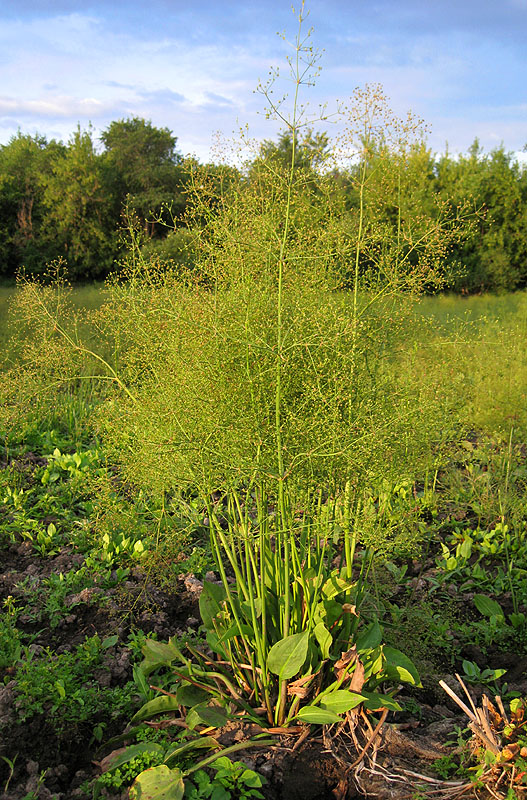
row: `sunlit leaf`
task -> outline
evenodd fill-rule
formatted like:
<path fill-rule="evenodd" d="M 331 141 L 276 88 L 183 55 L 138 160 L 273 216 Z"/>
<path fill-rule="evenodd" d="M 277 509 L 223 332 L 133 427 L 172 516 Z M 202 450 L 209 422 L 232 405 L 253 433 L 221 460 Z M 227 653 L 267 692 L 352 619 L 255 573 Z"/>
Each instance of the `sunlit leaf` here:
<path fill-rule="evenodd" d="M 170 769 L 165 765 L 161 765 L 144 771 L 138 775 L 129 791 L 130 800 L 182 800 L 185 790 L 182 774 L 179 769 Z"/>
<path fill-rule="evenodd" d="M 267 665 L 270 671 L 279 676 L 280 680 L 286 680 L 296 675 L 305 662 L 307 654 L 309 639 L 309 633 L 307 630 L 300 633 L 289 636 L 281 640 L 273 645 L 269 652 Z"/>
<path fill-rule="evenodd" d="M 305 722 L 312 724 L 334 724 L 342 721 L 342 718 L 334 712 L 330 710 L 321 708 L 317 706 L 305 706 L 297 713 L 297 718 Z"/>
<path fill-rule="evenodd" d="M 356 581 L 339 577 L 338 573 L 333 573 L 325 583 L 322 588 L 322 593 L 327 599 L 331 599 L 344 592 L 352 588 L 356 585 Z"/>
<path fill-rule="evenodd" d="M 385 659 L 384 670 L 389 677 L 395 677 L 404 682 L 417 686 L 422 686 L 421 681 L 417 670 L 410 658 L 400 651 L 394 648 L 384 645 L 383 652 Z"/>
<path fill-rule="evenodd" d="M 358 693 L 345 690 L 334 690 L 336 691 L 324 696 L 320 706 L 337 714 L 342 714 L 358 706 L 365 699 L 363 695 Z"/>
<path fill-rule="evenodd" d="M 322 622 L 321 622 L 315 626 L 314 633 L 320 647 L 323 660 L 329 658 L 331 646 L 333 640 L 330 632 Z"/>

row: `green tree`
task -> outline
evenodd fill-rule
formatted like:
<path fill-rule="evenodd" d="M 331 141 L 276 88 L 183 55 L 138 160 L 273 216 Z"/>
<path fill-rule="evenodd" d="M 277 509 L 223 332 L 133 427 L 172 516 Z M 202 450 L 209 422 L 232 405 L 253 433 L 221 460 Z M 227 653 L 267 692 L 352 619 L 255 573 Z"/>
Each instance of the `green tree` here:
<path fill-rule="evenodd" d="M 5 146 L 0 147 L 0 272 L 13 277 L 21 266 L 32 272 L 40 272 L 46 260 L 55 255 L 45 249 L 42 233 L 44 211 L 43 200 L 45 179 L 51 174 L 52 165 L 63 157 L 65 149 L 62 144 L 39 135 L 31 136 L 18 132 Z"/>
<path fill-rule="evenodd" d="M 311 129 L 307 129 L 303 136 L 299 136 L 295 144 L 294 169 L 319 172 L 329 158 L 329 138 L 325 132 L 316 132 Z M 292 164 L 293 137 L 289 129 L 280 133 L 277 141 L 266 140 L 262 143 L 257 161 L 261 161 L 267 165 L 277 164 L 286 169 Z"/>
<path fill-rule="evenodd" d="M 347 215 L 341 219 L 348 244 L 343 262 L 343 283 L 355 291 L 364 289 L 385 294 L 403 290 L 408 291 L 438 288 L 444 285 L 446 260 L 454 243 L 467 235 L 466 208 L 447 202 L 435 186 L 434 161 L 426 142 L 422 122 L 410 115 L 400 120 L 389 108 L 381 86 L 372 85 L 355 91 L 348 112 L 349 126 L 339 137 L 337 154 L 338 182 L 346 194 Z"/>
<path fill-rule="evenodd" d="M 104 162 L 108 181 L 113 191 L 115 216 L 119 215 L 128 196 L 129 208 L 142 218 L 145 233 L 149 236 L 163 232 L 155 223 L 162 218 L 166 224 L 180 216 L 185 206 L 183 193 L 184 175 L 181 156 L 176 149 L 177 139 L 168 128 L 156 128 L 149 121 L 136 117 L 112 122 L 100 137 L 105 147 Z M 170 207 L 170 214 L 165 211 Z"/>
<path fill-rule="evenodd" d="M 501 146 L 485 155 L 476 138 L 467 155 L 454 159 L 447 154 L 438 161 L 438 182 L 441 193 L 450 195 L 455 202 L 470 202 L 478 215 L 478 224 L 473 236 L 459 247 L 454 256 L 465 268 L 457 283 L 457 289 L 465 292 L 484 291 L 508 291 L 527 285 L 527 239 L 525 235 L 527 220 L 527 187 L 525 174 L 515 158 Z"/>
<path fill-rule="evenodd" d="M 112 264 L 114 243 L 112 230 L 115 224 L 111 214 L 111 198 L 105 185 L 100 156 L 96 154 L 90 130 L 82 131 L 79 127 L 70 140 L 65 153 L 55 160 L 50 174 L 43 177 L 44 192 L 43 201 L 45 209 L 43 224 L 43 236 L 49 245 L 53 243 L 56 256 L 61 255 L 66 258 L 72 279 L 95 278 L 105 274 Z"/>

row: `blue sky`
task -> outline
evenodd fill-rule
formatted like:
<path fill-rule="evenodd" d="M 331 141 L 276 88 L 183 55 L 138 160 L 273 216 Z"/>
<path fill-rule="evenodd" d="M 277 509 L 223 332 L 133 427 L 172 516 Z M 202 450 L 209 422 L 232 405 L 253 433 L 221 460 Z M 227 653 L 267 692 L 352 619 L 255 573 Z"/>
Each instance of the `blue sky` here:
<path fill-rule="evenodd" d="M 6 143 L 18 130 L 67 140 L 77 125 L 93 125 L 96 136 L 114 120 L 130 116 L 143 116 L 157 126 L 170 128 L 178 138 L 178 150 L 209 160 L 217 131 L 228 137 L 245 123 L 255 138 L 272 138 L 278 128 L 264 119 L 262 98 L 253 92 L 259 79 L 265 79 L 270 66 L 284 67 L 288 49 L 276 32 L 286 31 L 291 39 L 297 27 L 288 0 L 140 0 L 98 0 L 0 0 L 0 143 Z M 311 0 L 309 6 L 314 46 L 323 50 L 322 71 L 315 85 L 303 97 L 312 104 L 345 102 L 356 86 L 380 82 L 395 112 L 402 115 L 410 109 L 430 126 L 428 141 L 434 152 L 443 152 L 447 141 L 450 152 L 465 152 L 477 135 L 486 151 L 503 143 L 508 150 L 519 151 L 527 144 L 527 0 Z"/>

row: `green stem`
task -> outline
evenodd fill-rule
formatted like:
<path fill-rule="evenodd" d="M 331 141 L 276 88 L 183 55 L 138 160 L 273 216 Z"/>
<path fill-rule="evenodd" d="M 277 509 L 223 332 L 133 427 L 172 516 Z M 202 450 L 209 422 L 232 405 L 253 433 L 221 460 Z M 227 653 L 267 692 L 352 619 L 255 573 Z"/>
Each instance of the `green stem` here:
<path fill-rule="evenodd" d="M 291 120 L 289 124 L 292 139 L 291 160 L 287 182 L 286 205 L 278 261 L 277 314 L 276 356 L 275 372 L 276 378 L 275 401 L 275 423 L 278 478 L 278 522 L 282 532 L 284 575 L 283 586 L 284 598 L 282 620 L 282 633 L 284 638 L 289 636 L 291 607 L 290 564 L 289 518 L 285 490 L 284 449 L 282 433 L 282 383 L 283 361 L 283 344 L 284 338 L 283 321 L 284 269 L 291 217 L 292 195 L 296 158 L 298 123 L 298 102 L 301 79 L 300 55 L 301 51 L 301 31 L 303 19 L 302 11 L 299 15 L 299 26 L 296 40 L 295 87 Z M 283 721 L 287 699 L 287 683 L 282 681 L 275 715 L 278 725 Z"/>

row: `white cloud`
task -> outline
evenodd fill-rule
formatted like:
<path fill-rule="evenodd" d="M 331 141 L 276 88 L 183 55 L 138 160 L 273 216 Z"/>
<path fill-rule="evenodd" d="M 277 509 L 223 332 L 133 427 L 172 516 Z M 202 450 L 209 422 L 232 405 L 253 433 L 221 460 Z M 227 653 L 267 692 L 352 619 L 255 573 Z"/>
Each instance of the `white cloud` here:
<path fill-rule="evenodd" d="M 101 4 L 101 16 L 78 12 L 34 18 L 0 20 L 0 139 L 5 141 L 20 124 L 25 131 L 36 127 L 43 133 L 68 139 L 78 121 L 84 127 L 91 119 L 99 131 L 116 118 L 138 115 L 175 131 L 181 149 L 208 158 L 214 130 L 222 130 L 227 136 L 242 123 L 248 122 L 254 136 L 270 138 L 276 129 L 255 113 L 263 107 L 262 98 L 252 93 L 260 77 L 265 78 L 271 62 L 285 67 L 283 46 L 274 34 L 284 9 L 274 0 L 269 0 L 267 18 L 245 13 L 230 4 L 236 36 L 230 37 L 231 20 L 207 1 L 195 8 L 174 0 L 164 26 L 138 22 L 145 14 L 133 0 L 127 8 Z M 520 148 L 527 139 L 520 103 L 525 99 L 523 79 L 525 64 L 519 51 L 509 52 L 506 41 L 492 43 L 478 28 L 476 16 L 473 30 L 448 29 L 444 19 L 439 33 L 422 21 L 412 34 L 397 28 L 397 20 L 413 7 L 413 0 L 401 0 L 401 11 L 389 17 L 391 29 L 382 24 L 387 0 L 376 9 L 353 9 L 358 0 L 351 0 L 337 25 L 333 18 L 340 1 L 314 0 L 311 20 L 317 28 L 317 14 L 321 21 L 322 41 L 313 43 L 327 48 L 317 86 L 306 94 L 310 102 L 345 100 L 359 84 L 381 82 L 396 114 L 403 115 L 410 108 L 432 125 L 434 143 L 448 133 L 452 146 L 467 147 L 475 136 L 488 137 L 484 143 L 504 140 L 507 146 Z M 159 0 L 151 0 L 153 16 L 158 20 L 161 8 Z M 508 0 L 509 4 L 524 8 L 527 0 Z M 327 19 L 326 1 L 332 9 L 331 26 Z M 354 27 L 353 10 L 361 11 Z"/>
<path fill-rule="evenodd" d="M 93 98 L 73 98 L 65 96 L 52 97 L 46 100 L 21 100 L 0 95 L 0 114 L 18 116 L 59 117 L 73 117 L 77 116 L 94 118 L 102 115 L 107 110 L 103 103 Z"/>

